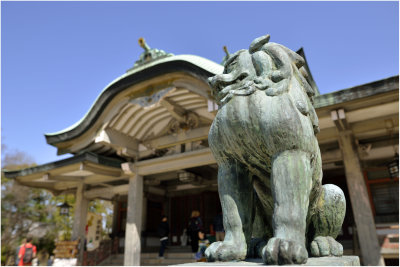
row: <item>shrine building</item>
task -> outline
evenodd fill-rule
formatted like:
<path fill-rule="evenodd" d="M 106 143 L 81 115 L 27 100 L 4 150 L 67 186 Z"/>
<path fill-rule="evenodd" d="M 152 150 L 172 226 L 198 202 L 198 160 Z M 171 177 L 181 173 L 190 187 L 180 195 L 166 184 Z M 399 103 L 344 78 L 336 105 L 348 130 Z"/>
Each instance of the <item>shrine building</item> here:
<path fill-rule="evenodd" d="M 6 177 L 15 179 L 20 184 L 35 188 L 45 189 L 55 194 L 75 194 L 76 200 L 72 238 L 84 240 L 89 200 L 100 199 L 112 201 L 114 208 L 112 237 L 118 245 L 118 253 L 123 254 L 124 265 L 141 265 L 141 252 L 160 245 L 157 228 L 162 215 L 167 215 L 171 229 L 169 238 L 171 247 L 180 245 L 180 237 L 186 227 L 192 210 L 199 210 L 207 233 L 214 217 L 220 208 L 217 180 L 218 167 L 208 145 L 208 131 L 218 109 L 206 79 L 223 72 L 223 65 L 195 55 L 173 55 L 157 49 L 152 49 L 141 40 L 141 44 L 145 51 L 131 68 L 104 88 L 86 115 L 74 125 L 58 132 L 46 134 L 47 143 L 57 148 L 58 155 L 71 154 L 69 158 L 21 170 L 5 172 Z M 398 258 L 399 192 L 398 165 L 399 101 L 399 81 L 398 76 L 388 78 L 314 97 L 314 104 L 319 120 L 320 132 L 317 136 L 323 161 L 323 184 L 330 183 L 338 185 L 345 193 L 347 204 L 346 218 L 337 240 L 343 244 L 345 255 L 359 255 L 365 266 L 381 256 L 387 263 Z M 307 64 L 310 84 L 318 91 Z M 296 52 L 305 57 L 303 48 Z"/>

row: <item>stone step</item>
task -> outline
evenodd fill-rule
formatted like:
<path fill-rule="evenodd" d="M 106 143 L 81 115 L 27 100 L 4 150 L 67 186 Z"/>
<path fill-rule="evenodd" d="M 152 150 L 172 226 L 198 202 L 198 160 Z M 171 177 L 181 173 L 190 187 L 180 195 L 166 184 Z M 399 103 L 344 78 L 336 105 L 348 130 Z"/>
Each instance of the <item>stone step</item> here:
<path fill-rule="evenodd" d="M 189 246 L 167 246 L 166 251 L 167 252 L 173 253 L 177 252 L 181 253 L 182 252 L 191 252 L 191 247 Z M 159 246 L 155 246 L 153 247 L 146 247 L 142 249 L 142 253 L 154 253 L 159 251 Z"/>
<path fill-rule="evenodd" d="M 192 259 L 166 259 L 168 258 L 162 259 L 158 259 L 158 258 L 156 259 L 142 259 L 141 261 L 141 265 L 147 266 L 160 265 L 171 265 L 184 264 L 196 262 L 196 260 Z"/>
<path fill-rule="evenodd" d="M 321 258 L 313 257 L 309 258 L 306 263 L 300 266 L 360 266 L 360 261 L 358 256 L 343 256 L 341 257 L 319 257 Z M 179 266 L 191 266 L 203 267 L 226 266 L 257 266 L 264 265 L 261 259 L 247 259 L 244 261 L 220 262 L 199 262 L 182 264 Z"/>
<path fill-rule="evenodd" d="M 197 261 L 193 259 L 193 253 L 177 253 L 173 252 L 164 254 L 164 259 L 158 259 L 158 253 L 141 253 L 141 265 L 146 266 L 158 266 L 175 265 L 179 264 L 192 263 Z M 101 266 L 123 266 L 124 262 L 124 254 L 118 254 L 112 256 L 101 264 Z"/>
<path fill-rule="evenodd" d="M 141 261 L 141 265 L 147 266 L 151 266 L 155 265 L 159 266 L 160 265 L 172 265 L 183 264 L 195 262 L 197 261 L 193 259 L 142 259 Z M 100 265 L 104 266 L 123 266 L 123 261 L 115 261 L 111 260 L 113 261 L 109 261 L 103 265 L 103 264 Z"/>
<path fill-rule="evenodd" d="M 193 257 L 193 253 L 189 252 L 166 252 L 165 251 L 164 256 L 166 259 L 174 259 L 172 258 L 179 259 L 192 259 Z M 158 258 L 158 253 L 142 253 L 141 255 L 141 259 Z"/>

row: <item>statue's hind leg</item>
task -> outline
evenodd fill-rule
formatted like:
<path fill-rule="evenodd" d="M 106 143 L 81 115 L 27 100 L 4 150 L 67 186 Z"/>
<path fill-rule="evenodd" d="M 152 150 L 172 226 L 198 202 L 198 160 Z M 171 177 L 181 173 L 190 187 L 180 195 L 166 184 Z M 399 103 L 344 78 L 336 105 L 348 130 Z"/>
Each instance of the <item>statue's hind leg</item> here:
<path fill-rule="evenodd" d="M 255 216 L 252 229 L 253 227 L 252 238 L 250 244 L 248 248 L 248 258 L 258 258 L 262 257 L 262 250 L 267 244 L 269 239 L 273 237 L 272 216 L 274 207 L 272 194 L 270 188 L 270 174 L 266 173 L 263 179 L 259 178 L 258 176 L 254 177 L 253 182 L 253 186 L 255 190 L 254 204 L 255 206 Z"/>
<path fill-rule="evenodd" d="M 254 215 L 253 198 L 254 196 L 252 184 L 252 177 L 246 167 L 236 161 L 232 160 L 228 162 L 219 163 L 218 176 L 218 187 L 223 214 L 223 222 L 225 230 L 225 238 L 223 242 L 215 242 L 210 245 L 205 252 L 206 257 L 208 261 L 222 261 L 241 260 L 245 259 L 247 251 L 247 245 L 250 240 Z"/>
<path fill-rule="evenodd" d="M 345 214 L 346 208 L 346 203 L 344 195 L 341 189 L 335 185 L 331 184 L 327 184 L 322 186 L 323 189 L 317 204 L 317 213 L 312 218 L 308 235 L 312 241 L 310 245 L 310 249 L 311 255 L 315 257 L 328 256 L 343 256 L 343 248 L 341 244 L 335 240 L 341 229 Z"/>

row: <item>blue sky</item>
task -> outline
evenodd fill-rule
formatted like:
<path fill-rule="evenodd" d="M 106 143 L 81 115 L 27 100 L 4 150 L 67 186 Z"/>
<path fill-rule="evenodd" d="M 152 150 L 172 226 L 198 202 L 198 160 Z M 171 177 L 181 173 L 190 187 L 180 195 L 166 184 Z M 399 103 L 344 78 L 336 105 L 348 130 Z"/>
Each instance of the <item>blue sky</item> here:
<path fill-rule="evenodd" d="M 38 164 L 65 158 L 56 155 L 56 149 L 45 142 L 44 133 L 57 132 L 79 121 L 86 113 L 104 87 L 132 66 L 142 52 L 137 43 L 138 37 L 144 37 L 150 46 L 175 54 L 194 54 L 220 63 L 224 55 L 222 48 L 226 44 L 230 53 L 248 47 L 252 40 L 262 35 L 271 34 L 271 41 L 283 44 L 293 50 L 303 47 L 313 76 L 322 94 L 331 92 L 397 75 L 399 70 L 399 2 L 7 2 L 1 1 L 1 126 L 2 142 L 11 150 L 17 149 L 31 155 Z"/>

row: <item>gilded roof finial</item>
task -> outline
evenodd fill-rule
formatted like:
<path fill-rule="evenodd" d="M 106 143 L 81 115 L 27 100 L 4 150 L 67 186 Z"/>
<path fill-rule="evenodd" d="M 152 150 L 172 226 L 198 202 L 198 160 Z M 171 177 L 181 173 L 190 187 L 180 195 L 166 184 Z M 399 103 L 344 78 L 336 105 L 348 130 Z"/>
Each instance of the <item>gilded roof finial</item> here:
<path fill-rule="evenodd" d="M 142 37 L 141 36 L 138 40 L 139 45 L 146 51 L 149 51 L 150 49 L 150 48 L 147 44 L 144 38 Z"/>

